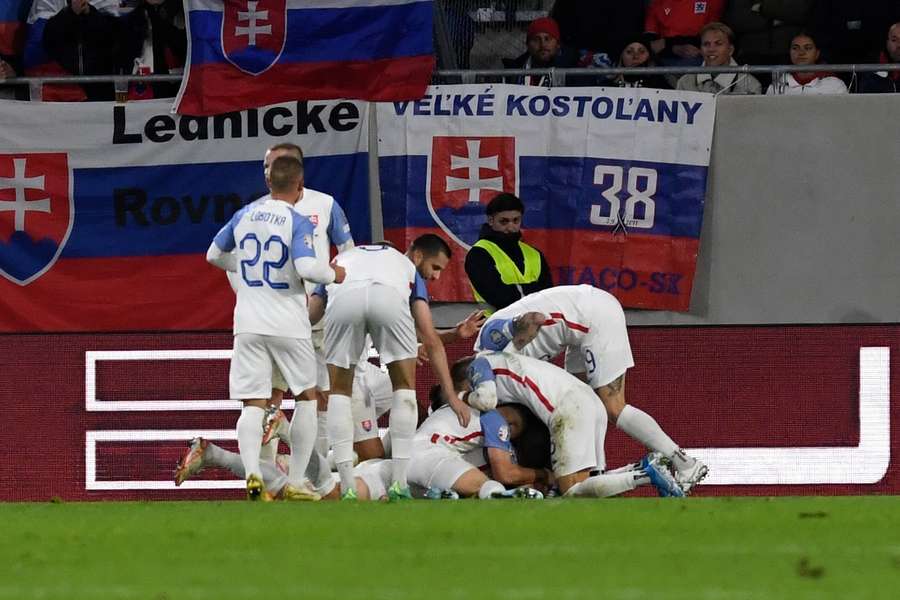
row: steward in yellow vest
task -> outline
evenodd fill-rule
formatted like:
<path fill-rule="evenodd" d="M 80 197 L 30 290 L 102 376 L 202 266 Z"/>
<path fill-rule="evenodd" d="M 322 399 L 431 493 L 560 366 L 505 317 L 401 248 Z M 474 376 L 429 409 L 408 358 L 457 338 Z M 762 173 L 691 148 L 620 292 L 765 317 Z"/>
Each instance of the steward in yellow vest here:
<path fill-rule="evenodd" d="M 546 259 L 541 251 L 521 241 L 521 225 L 524 208 L 522 201 L 512 193 L 500 193 L 486 207 L 487 222 L 482 226 L 478 240 L 469 251 L 465 260 L 465 269 L 478 302 L 489 306 L 488 314 L 505 307 L 526 295 L 553 286 L 552 277 Z"/>

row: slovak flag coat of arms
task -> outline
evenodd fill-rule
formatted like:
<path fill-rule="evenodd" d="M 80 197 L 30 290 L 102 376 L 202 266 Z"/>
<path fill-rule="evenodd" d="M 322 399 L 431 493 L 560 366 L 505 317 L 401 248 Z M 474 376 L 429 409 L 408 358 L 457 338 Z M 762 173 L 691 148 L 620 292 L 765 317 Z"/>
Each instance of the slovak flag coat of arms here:
<path fill-rule="evenodd" d="M 493 197 L 502 192 L 517 193 L 517 167 L 515 138 L 503 136 L 478 137 L 474 136 L 434 136 L 428 167 L 426 198 L 431 215 L 443 230 L 460 245 L 468 249 L 477 240 L 480 228 L 484 221 L 485 206 Z"/>
<path fill-rule="evenodd" d="M 253 75 L 258 75 L 266 71 L 278 61 L 285 47 L 287 12 L 287 0 L 225 0 L 221 34 L 223 54 L 228 61 L 243 72 Z"/>
<path fill-rule="evenodd" d="M 23 286 L 37 279 L 56 262 L 72 231 L 74 214 L 71 176 L 66 153 L 28 153 L 24 154 L 0 154 L 0 275 L 13 282 Z"/>

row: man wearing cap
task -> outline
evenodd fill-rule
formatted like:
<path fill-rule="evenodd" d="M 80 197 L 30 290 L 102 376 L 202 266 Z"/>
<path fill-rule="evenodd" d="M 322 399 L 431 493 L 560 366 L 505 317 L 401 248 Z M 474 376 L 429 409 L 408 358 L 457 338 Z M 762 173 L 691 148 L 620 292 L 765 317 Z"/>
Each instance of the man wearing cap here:
<path fill-rule="evenodd" d="M 548 288 L 553 285 L 550 269 L 545 257 L 541 251 L 521 241 L 521 225 L 524 209 L 522 201 L 512 193 L 501 193 L 494 197 L 486 207 L 486 223 L 482 225 L 478 240 L 468 252 L 465 259 L 465 269 L 477 301 L 491 306 L 488 313 L 504 308 L 528 294 Z"/>
<path fill-rule="evenodd" d="M 573 52 L 561 46 L 559 26 L 555 20 L 549 17 L 545 17 L 534 20 L 528 27 L 526 37 L 527 51 L 516 59 L 503 59 L 504 67 L 510 69 L 545 69 L 553 67 L 562 68 L 575 66 L 576 58 Z M 505 82 L 539 86 L 549 86 L 551 82 L 547 75 L 531 76 L 507 78 Z"/>

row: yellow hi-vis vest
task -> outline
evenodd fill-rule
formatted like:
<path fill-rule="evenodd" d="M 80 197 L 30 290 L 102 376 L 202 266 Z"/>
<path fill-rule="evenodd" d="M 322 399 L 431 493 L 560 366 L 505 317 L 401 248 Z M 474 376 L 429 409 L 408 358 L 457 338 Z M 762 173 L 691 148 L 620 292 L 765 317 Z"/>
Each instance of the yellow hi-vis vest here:
<path fill-rule="evenodd" d="M 495 243 L 484 239 L 480 239 L 473 245 L 487 251 L 493 260 L 503 284 L 512 285 L 528 284 L 538 280 L 541 269 L 540 253 L 534 248 L 520 241 L 518 243 L 520 249 L 523 253 L 525 272 L 521 272 L 511 258 Z M 479 303 L 487 304 L 486 301 L 472 285 L 474 296 Z M 485 310 L 486 315 L 492 314 L 494 310 Z"/>

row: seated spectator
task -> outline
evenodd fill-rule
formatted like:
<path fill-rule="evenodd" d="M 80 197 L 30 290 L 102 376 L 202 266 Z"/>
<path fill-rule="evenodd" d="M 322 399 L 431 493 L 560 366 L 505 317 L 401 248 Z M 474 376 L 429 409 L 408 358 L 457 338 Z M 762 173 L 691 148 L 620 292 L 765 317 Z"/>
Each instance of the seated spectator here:
<path fill-rule="evenodd" d="M 651 47 L 658 63 L 665 66 L 699 66 L 703 60 L 699 40 L 701 31 L 708 23 L 720 21 L 724 10 L 725 0 L 711 0 L 699 2 L 692 0 L 652 0 L 647 9 L 645 20 L 645 31 L 655 37 Z"/>
<path fill-rule="evenodd" d="M 183 74 L 187 45 L 182 0 L 141 0 L 140 4 L 123 19 L 127 38 L 141 41 L 140 46 L 129 48 L 133 52 L 138 52 L 131 72 L 137 74 L 142 72 L 146 74 Z M 138 83 L 132 83 L 130 93 L 131 98 L 172 97 L 178 92 L 179 83 L 156 83 L 151 87 Z"/>
<path fill-rule="evenodd" d="M 130 66 L 137 50 L 124 48 L 128 43 L 139 44 L 140 40 L 127 40 L 123 34 L 124 28 L 116 5 L 106 1 L 93 4 L 89 0 L 57 0 L 47 4 L 60 4 L 60 9 L 47 20 L 43 30 L 42 43 L 47 55 L 67 72 L 74 75 L 106 75 L 122 73 L 126 64 L 131 72 Z M 88 100 L 111 100 L 114 96 L 113 85 L 108 83 L 85 84 L 83 88 Z"/>
<path fill-rule="evenodd" d="M 636 38 L 624 47 L 615 66 L 630 68 L 655 66 L 652 57 L 649 42 L 646 37 L 642 36 Z M 671 88 L 664 76 L 660 75 L 640 74 L 636 75 L 628 74 L 619 74 L 609 78 L 607 85 L 612 85 L 620 87 L 635 87 L 665 89 Z"/>
<path fill-rule="evenodd" d="M 560 43 L 560 31 L 558 25 L 554 19 L 546 17 L 534 20 L 529 26 L 526 35 L 526 43 L 527 51 L 516 59 L 503 59 L 504 68 L 513 69 L 544 69 L 553 67 L 562 68 L 573 67 L 575 63 L 574 55 L 571 50 L 563 48 Z M 506 78 L 507 83 L 523 83 L 527 85 L 533 85 L 550 86 L 552 82 L 549 76 L 531 76 Z"/>
<path fill-rule="evenodd" d="M 723 19 L 735 32 L 737 52 L 736 58 L 743 63 L 757 65 L 786 64 L 789 59 L 787 50 L 793 37 L 806 27 L 814 0 L 729 0 Z"/>
<path fill-rule="evenodd" d="M 0 83 L 8 78 L 12 78 L 16 76 L 16 71 L 9 62 L 7 62 L 2 58 L 0 58 Z M 2 86 L 0 89 L 0 98 L 15 98 L 15 92 L 12 86 Z"/>
<path fill-rule="evenodd" d="M 740 95 L 760 94 L 762 90 L 760 82 L 750 74 L 734 73 L 725 73 L 715 74 L 704 73 L 700 74 L 686 74 L 677 81 L 677 89 L 681 90 L 706 92 L 717 94 Z M 734 34 L 728 26 L 717 22 L 713 22 L 706 25 L 701 32 L 701 47 L 703 59 L 703 66 L 713 67 L 720 66 L 735 66 L 739 64 L 733 59 L 734 49 Z"/>
<path fill-rule="evenodd" d="M 843 81 L 830 72 L 820 70 L 807 72 L 783 73 L 778 75 L 767 90 L 766 95 L 789 95 L 812 94 L 820 95 L 849 93 Z M 813 37 L 805 32 L 801 32 L 792 39 L 790 47 L 790 55 L 791 63 L 795 65 L 818 65 L 821 53 Z"/>
<path fill-rule="evenodd" d="M 859 93 L 895 93 L 900 92 L 900 71 L 879 71 L 863 73 L 860 78 Z M 896 22 L 889 28 L 884 50 L 880 53 L 879 63 L 900 63 L 900 22 Z"/>
<path fill-rule="evenodd" d="M 556 0 L 550 14 L 558 23 L 561 34 L 561 43 L 565 46 L 577 50 L 580 56 L 595 55 L 618 56 L 625 46 L 640 35 L 643 30 L 645 10 L 643 2 L 637 1 L 607 0 Z"/>

